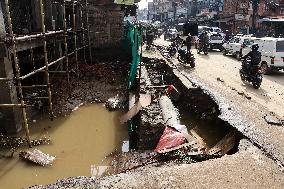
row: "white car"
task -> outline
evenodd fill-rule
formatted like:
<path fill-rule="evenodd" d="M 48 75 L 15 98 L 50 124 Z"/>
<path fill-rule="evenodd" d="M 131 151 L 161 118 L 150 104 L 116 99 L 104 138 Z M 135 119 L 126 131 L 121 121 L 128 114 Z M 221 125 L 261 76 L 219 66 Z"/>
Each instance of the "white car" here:
<path fill-rule="evenodd" d="M 250 36 L 243 36 L 241 37 L 236 37 L 232 38 L 229 42 L 223 44 L 223 55 L 231 54 L 237 58 L 239 60 L 240 60 L 242 56 L 246 55 L 250 50 L 249 49 L 251 45 L 254 41 L 255 38 L 254 38 Z M 246 50 L 243 49 L 246 48 Z"/>
<path fill-rule="evenodd" d="M 221 52 L 223 48 L 222 46 L 223 46 L 225 40 L 223 36 L 222 35 L 222 34 L 215 32 L 210 32 L 209 35 L 209 48 L 210 50 L 215 49 L 219 49 Z"/>

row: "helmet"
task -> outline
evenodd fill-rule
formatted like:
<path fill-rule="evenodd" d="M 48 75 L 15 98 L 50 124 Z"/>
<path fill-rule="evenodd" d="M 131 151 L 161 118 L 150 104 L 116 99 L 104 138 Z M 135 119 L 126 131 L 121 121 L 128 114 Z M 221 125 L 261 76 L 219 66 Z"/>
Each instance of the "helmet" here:
<path fill-rule="evenodd" d="M 188 35 L 189 36 L 191 36 L 190 32 Z"/>
<path fill-rule="evenodd" d="M 259 45 L 257 44 L 253 44 L 252 46 L 252 50 L 258 50 L 259 49 Z"/>

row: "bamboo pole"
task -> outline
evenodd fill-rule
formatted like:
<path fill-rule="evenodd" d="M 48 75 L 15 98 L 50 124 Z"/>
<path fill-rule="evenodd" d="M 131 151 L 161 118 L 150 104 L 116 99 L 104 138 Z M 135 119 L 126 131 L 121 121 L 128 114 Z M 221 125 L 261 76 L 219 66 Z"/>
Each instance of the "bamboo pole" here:
<path fill-rule="evenodd" d="M 60 58 L 59 58 L 56 60 L 52 62 L 51 62 L 48 64 L 40 68 L 29 73 L 25 75 L 20 77 L 19 79 L 23 79 L 22 80 L 27 78 L 35 74 L 40 72 L 41 71 L 42 71 L 51 66 L 59 62 L 60 61 L 65 59 L 66 57 L 64 56 Z"/>
<path fill-rule="evenodd" d="M 75 4 L 75 0 L 73 0 L 73 5 L 72 7 L 73 11 L 72 9 L 73 13 L 73 24 L 74 40 L 75 55 L 76 67 L 77 76 L 79 79 L 79 71 L 78 58 L 77 43 L 77 34 L 76 23 L 76 19 Z"/>
<path fill-rule="evenodd" d="M 89 59 L 91 63 L 93 62 L 92 59 L 92 50 L 90 42 L 90 31 L 89 20 L 89 16 L 88 11 L 89 13 L 88 4 L 88 0 L 85 0 L 86 12 L 86 21 L 88 33 L 88 39 L 89 53 Z"/>
<path fill-rule="evenodd" d="M 23 36 L 15 37 L 15 41 L 19 42 L 24 41 L 35 39 L 40 38 L 44 36 L 43 33 L 38 33 L 40 34 L 27 35 Z M 51 36 L 61 34 L 61 33 L 64 34 L 64 30 L 59 30 L 57 31 L 50 31 L 45 33 L 45 36 Z"/>
<path fill-rule="evenodd" d="M 12 107 L 10 108 L 17 107 L 21 107 L 22 108 L 27 106 L 25 104 L 24 106 L 21 104 L 0 104 L 0 107 Z"/>
<path fill-rule="evenodd" d="M 64 27 L 64 41 L 65 51 L 64 53 L 66 57 L 66 65 L 67 81 L 68 86 L 69 84 L 70 79 L 69 66 L 69 60 L 68 51 L 67 36 L 67 26 L 66 11 L 66 0 L 64 0 L 63 5 L 63 11 Z"/>
<path fill-rule="evenodd" d="M 20 97 L 21 104 L 22 108 L 22 112 L 24 124 L 25 130 L 26 132 L 27 142 L 30 148 L 32 147 L 30 138 L 28 122 L 27 117 L 26 111 L 25 104 L 23 96 L 22 85 L 20 79 L 20 70 L 19 61 L 17 56 L 15 36 L 13 32 L 13 29 L 11 17 L 9 4 L 9 0 L 5 0 L 6 9 L 7 13 L 8 24 L 9 28 L 9 34 L 11 35 L 12 39 L 12 49 L 13 57 L 15 65 L 15 70 L 16 74 L 17 82 L 19 89 L 18 89 Z"/>
<path fill-rule="evenodd" d="M 54 116 L 53 113 L 52 103 L 51 94 L 51 87 L 49 75 L 48 71 L 49 71 L 48 54 L 47 49 L 47 45 L 45 33 L 46 33 L 45 22 L 45 16 L 43 2 L 44 1 L 40 0 L 40 6 L 41 20 L 42 26 L 43 42 L 44 48 L 45 66 L 45 73 L 48 87 L 49 107 L 50 117 L 52 121 Z"/>
<path fill-rule="evenodd" d="M 85 35 L 85 31 L 83 17 L 83 13 L 81 5 L 80 7 L 80 16 L 81 20 L 80 18 L 81 22 L 81 26 L 82 34 L 83 46 L 86 46 Z M 86 48 L 83 49 L 84 62 L 86 65 Z"/>

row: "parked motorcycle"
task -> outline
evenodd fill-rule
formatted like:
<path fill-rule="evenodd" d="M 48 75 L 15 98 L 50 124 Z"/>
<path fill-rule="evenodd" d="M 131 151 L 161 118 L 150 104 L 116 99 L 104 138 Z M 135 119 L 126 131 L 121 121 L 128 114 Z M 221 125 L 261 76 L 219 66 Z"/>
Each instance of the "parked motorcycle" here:
<path fill-rule="evenodd" d="M 188 52 L 184 49 L 179 49 L 178 52 L 178 59 L 180 63 L 181 61 L 181 63 L 186 65 L 189 64 L 193 69 L 195 66 L 195 59 L 193 55 L 190 51 Z"/>
<path fill-rule="evenodd" d="M 246 81 L 252 83 L 252 84 L 255 89 L 258 89 L 260 86 L 262 82 L 262 77 L 263 79 L 261 67 L 258 65 L 250 66 L 251 61 L 250 59 L 246 59 L 244 60 L 243 60 L 241 69 L 240 70 L 240 76 L 243 81 Z"/>
<path fill-rule="evenodd" d="M 202 51 L 205 55 L 208 55 L 208 45 L 210 44 L 202 44 L 200 42 L 197 50 L 197 52 L 199 55 Z"/>
<path fill-rule="evenodd" d="M 174 57 L 176 55 L 177 51 L 178 51 L 177 46 L 174 41 L 172 44 L 171 42 L 171 45 L 167 48 L 168 54 L 172 57 Z"/>

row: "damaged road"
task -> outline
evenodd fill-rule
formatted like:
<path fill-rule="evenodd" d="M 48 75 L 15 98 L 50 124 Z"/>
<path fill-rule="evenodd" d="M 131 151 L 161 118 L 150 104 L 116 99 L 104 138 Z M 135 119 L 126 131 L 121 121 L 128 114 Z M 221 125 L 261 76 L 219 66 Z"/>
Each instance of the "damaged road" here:
<path fill-rule="evenodd" d="M 173 59 L 169 62 L 168 62 L 176 76 L 190 89 L 193 85 L 199 88 L 219 105 L 218 106 L 220 113 L 219 118 L 227 122 L 251 140 L 254 144 L 258 146 L 269 156 L 282 166 L 284 165 L 284 127 L 269 124 L 265 118 L 268 115 L 273 118 L 276 122 L 283 119 L 284 111 L 284 99 L 283 101 L 284 88 L 283 84 L 279 78 L 281 74 L 276 75 L 276 78 L 272 79 L 273 75 L 264 78 L 263 84 L 259 90 L 255 90 L 249 83 L 243 83 L 239 77 L 239 70 L 241 63 L 229 57 L 224 57 L 220 52 L 213 52 L 209 53 L 209 56 L 199 55 L 193 50 L 195 54 L 197 65 L 195 69 L 190 69 L 179 64 L 177 60 Z M 146 52 L 144 55 L 151 58 L 156 57 L 164 59 L 157 51 L 156 54 Z M 155 42 L 159 45 L 166 45 L 162 39 Z"/>

